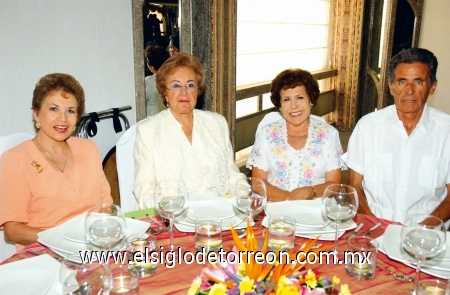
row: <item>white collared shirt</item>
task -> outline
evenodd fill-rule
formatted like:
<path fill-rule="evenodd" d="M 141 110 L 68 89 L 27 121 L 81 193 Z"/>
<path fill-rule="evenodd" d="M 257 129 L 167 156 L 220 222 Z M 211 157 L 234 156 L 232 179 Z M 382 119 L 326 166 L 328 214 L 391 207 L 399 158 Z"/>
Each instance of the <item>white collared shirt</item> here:
<path fill-rule="evenodd" d="M 450 115 L 425 105 L 421 119 L 412 133 L 408 136 L 397 114 L 395 104 L 381 110 L 364 116 L 357 124 L 350 138 L 348 146 L 348 156 L 346 160 L 346 166 L 363 175 L 363 186 L 370 209 L 376 216 L 400 222 L 404 222 L 408 214 L 416 212 L 424 212 L 431 213 L 447 195 L 446 185 L 450 182 Z"/>

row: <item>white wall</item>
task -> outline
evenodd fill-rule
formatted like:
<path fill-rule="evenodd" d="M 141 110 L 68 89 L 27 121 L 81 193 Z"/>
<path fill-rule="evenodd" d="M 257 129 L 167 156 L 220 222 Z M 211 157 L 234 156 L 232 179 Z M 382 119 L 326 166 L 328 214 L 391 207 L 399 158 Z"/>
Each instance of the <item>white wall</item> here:
<path fill-rule="evenodd" d="M 124 112 L 132 125 L 136 120 L 135 111 L 135 100 L 132 23 L 131 0 L 41 0 L 37 1 L 23 0 L 0 0 L 0 132 L 0 136 L 19 131 L 34 132 L 31 113 L 32 92 L 37 81 L 46 74 L 56 72 L 68 73 L 74 76 L 84 88 L 86 96 L 86 112 L 99 111 L 130 105 L 132 110 Z M 112 148 L 121 134 L 116 134 L 113 129 L 112 119 L 98 123 L 98 135 L 92 138 L 99 146 L 103 157 Z"/>
<path fill-rule="evenodd" d="M 438 60 L 438 70 L 437 72 L 438 86 L 434 94 L 430 97 L 428 101 L 430 105 L 445 112 L 450 114 L 450 99 L 449 95 L 450 91 L 450 55 L 448 51 L 450 47 L 450 35 L 447 28 L 450 26 L 450 19 L 448 15 L 450 11 L 450 1 L 446 0 L 425 0 L 423 18 L 421 29 L 419 46 L 427 49 L 433 52 L 436 56 Z"/>

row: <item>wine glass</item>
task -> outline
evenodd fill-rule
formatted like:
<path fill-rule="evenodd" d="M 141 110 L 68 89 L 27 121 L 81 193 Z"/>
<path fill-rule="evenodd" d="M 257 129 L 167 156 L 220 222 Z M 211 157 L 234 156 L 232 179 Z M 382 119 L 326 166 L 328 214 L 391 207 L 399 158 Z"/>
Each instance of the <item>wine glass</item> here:
<path fill-rule="evenodd" d="M 86 238 L 89 243 L 102 250 L 109 250 L 123 241 L 125 235 L 126 223 L 120 207 L 114 204 L 100 204 L 92 208 L 86 213 L 85 222 L 85 228 Z"/>
<path fill-rule="evenodd" d="M 74 262 L 80 260 L 80 254 L 75 252 L 63 259 L 61 263 L 59 275 L 58 294 L 64 295 L 85 294 L 93 294 L 104 295 L 109 294 L 111 287 L 111 275 L 106 265 L 91 261 Z"/>
<path fill-rule="evenodd" d="M 174 218 L 182 213 L 187 209 L 188 205 L 188 192 L 186 187 L 183 181 L 169 179 L 167 180 L 163 180 L 157 183 L 155 190 L 154 197 L 154 204 L 155 208 L 162 217 L 169 219 L 170 223 L 169 228 L 170 239 L 169 250 L 175 250 L 173 239 L 173 222 Z"/>
<path fill-rule="evenodd" d="M 266 190 L 265 183 L 260 179 L 252 177 L 248 177 L 245 179 L 237 182 L 234 189 L 232 193 L 233 199 L 233 204 L 235 208 L 239 211 L 248 215 L 248 220 L 252 225 L 254 222 L 253 215 L 257 214 L 265 208 L 267 200 Z"/>
<path fill-rule="evenodd" d="M 356 190 L 352 186 L 341 184 L 333 184 L 326 187 L 323 194 L 322 199 L 322 211 L 325 216 L 329 219 L 335 223 L 335 241 L 334 250 L 337 255 L 338 249 L 339 222 L 345 222 L 353 218 L 356 214 L 359 202 Z"/>
<path fill-rule="evenodd" d="M 446 239 L 446 230 L 443 221 L 437 217 L 426 214 L 412 214 L 407 219 L 403 225 L 401 232 L 402 248 L 411 256 L 417 260 L 416 273 L 414 287 L 412 294 L 416 294 L 419 286 L 419 279 L 422 262 L 426 259 L 430 259 L 435 257 L 442 253 L 445 249 Z"/>

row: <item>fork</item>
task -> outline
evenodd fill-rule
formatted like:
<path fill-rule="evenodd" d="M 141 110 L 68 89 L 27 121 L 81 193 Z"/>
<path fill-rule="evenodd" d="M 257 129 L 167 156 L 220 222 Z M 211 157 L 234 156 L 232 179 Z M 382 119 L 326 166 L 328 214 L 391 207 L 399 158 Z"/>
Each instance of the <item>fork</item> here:
<path fill-rule="evenodd" d="M 376 224 L 365 233 L 364 232 L 363 237 L 370 237 L 371 233 L 375 230 L 380 226 L 382 225 L 382 222 L 379 222 Z"/>
<path fill-rule="evenodd" d="M 376 268 L 377 267 L 391 274 L 396 279 L 400 281 L 405 281 L 409 282 L 414 280 L 414 277 L 406 275 L 401 273 L 397 273 L 388 269 L 389 268 L 384 267 L 380 265 L 376 264 Z"/>

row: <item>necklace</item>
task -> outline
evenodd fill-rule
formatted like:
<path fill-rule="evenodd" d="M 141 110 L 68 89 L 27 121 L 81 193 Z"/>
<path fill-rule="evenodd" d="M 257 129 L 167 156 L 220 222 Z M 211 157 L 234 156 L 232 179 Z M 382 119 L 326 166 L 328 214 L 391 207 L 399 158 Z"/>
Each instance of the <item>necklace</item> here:
<path fill-rule="evenodd" d="M 189 141 L 191 142 L 192 140 L 192 129 L 191 132 L 187 134 L 186 135 Z"/>
<path fill-rule="evenodd" d="M 67 149 L 67 143 L 65 146 L 65 153 L 66 155 L 64 163 L 62 168 L 59 167 L 56 162 L 53 158 L 39 143 L 35 137 L 33 140 L 42 151 L 44 151 L 44 152 L 48 159 L 52 161 L 53 163 L 58 169 L 62 173 L 64 173 L 64 170 L 66 166 L 68 156 Z"/>
<path fill-rule="evenodd" d="M 182 126 L 182 129 L 185 135 L 191 143 L 192 141 L 192 139 L 193 127 L 190 128 L 189 132 L 186 132 L 184 128 Z"/>

